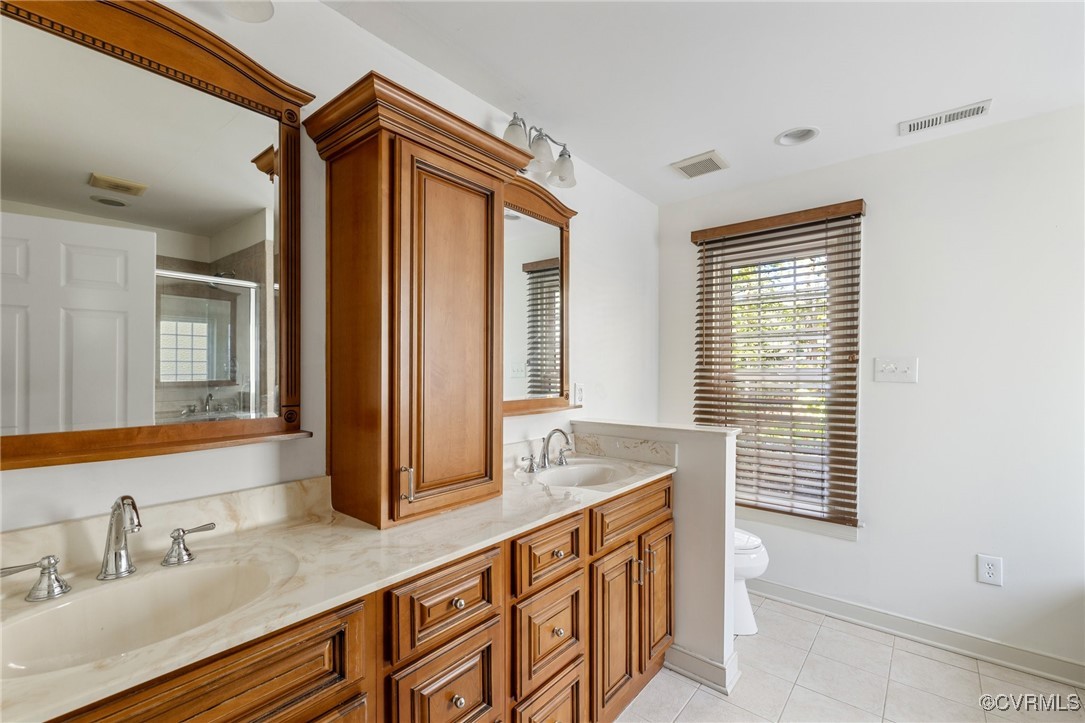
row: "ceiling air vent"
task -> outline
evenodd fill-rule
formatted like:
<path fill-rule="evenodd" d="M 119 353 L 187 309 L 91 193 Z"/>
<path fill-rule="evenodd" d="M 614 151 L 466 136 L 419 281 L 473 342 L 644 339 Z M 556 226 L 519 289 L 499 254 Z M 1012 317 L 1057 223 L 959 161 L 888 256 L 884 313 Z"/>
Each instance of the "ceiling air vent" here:
<path fill-rule="evenodd" d="M 992 100 L 989 99 L 936 114 L 898 123 L 898 135 L 902 136 L 978 116 L 986 114 L 989 110 Z"/>
<path fill-rule="evenodd" d="M 93 187 L 99 188 L 117 193 L 127 194 L 133 196 L 140 196 L 148 189 L 147 185 L 128 180 L 95 173 L 92 172 L 89 177 L 88 184 Z"/>
<path fill-rule="evenodd" d="M 729 167 L 726 161 L 715 151 L 710 151 L 670 164 L 670 165 L 689 179 L 725 169 Z"/>

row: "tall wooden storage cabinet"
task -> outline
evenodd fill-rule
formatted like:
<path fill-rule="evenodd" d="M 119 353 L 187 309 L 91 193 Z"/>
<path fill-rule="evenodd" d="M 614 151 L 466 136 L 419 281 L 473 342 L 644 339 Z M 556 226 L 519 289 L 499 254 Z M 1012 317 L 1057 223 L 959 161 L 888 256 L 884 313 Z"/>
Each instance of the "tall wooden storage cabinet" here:
<path fill-rule="evenodd" d="M 328 404 L 329 464 L 335 509 L 382 528 L 418 517 L 501 494 L 502 396 L 501 294 L 504 185 L 531 156 L 373 72 L 308 117 L 304 124 L 327 165 Z"/>

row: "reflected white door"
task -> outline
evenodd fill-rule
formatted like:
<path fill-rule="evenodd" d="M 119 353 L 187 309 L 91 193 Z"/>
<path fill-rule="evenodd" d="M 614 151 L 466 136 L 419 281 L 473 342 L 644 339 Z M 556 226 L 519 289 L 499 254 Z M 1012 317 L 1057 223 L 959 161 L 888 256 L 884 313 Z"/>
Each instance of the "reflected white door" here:
<path fill-rule="evenodd" d="M 2 368 L 2 396 L 0 400 L 0 432 L 4 435 L 108 428 L 154 424 L 155 277 L 156 233 L 8 213 L 0 215 L 2 250 L 0 257 L 0 364 Z"/>

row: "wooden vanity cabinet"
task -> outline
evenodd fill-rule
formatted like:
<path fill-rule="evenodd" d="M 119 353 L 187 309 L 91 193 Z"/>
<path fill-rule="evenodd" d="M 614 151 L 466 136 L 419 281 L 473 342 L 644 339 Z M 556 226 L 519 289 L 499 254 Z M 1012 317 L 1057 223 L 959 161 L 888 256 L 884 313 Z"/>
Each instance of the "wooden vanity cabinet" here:
<path fill-rule="evenodd" d="M 304 124 L 326 164 L 327 212 L 328 422 L 333 504 L 335 509 L 382 528 L 501 494 L 502 401 L 502 361 L 503 187 L 531 159 L 528 154 L 373 72 L 313 113 Z"/>
<path fill-rule="evenodd" d="M 429 571 L 390 588 L 384 593 L 385 615 L 384 655 L 378 660 L 383 673 L 383 720 L 399 723 L 451 723 L 504 720 L 507 679 L 505 592 L 506 576 L 503 545 L 475 553 L 433 571 Z"/>
<path fill-rule="evenodd" d="M 509 582 L 512 598 L 510 602 L 510 683 L 509 716 L 513 721 L 588 722 L 588 672 L 586 660 L 589 632 L 588 586 L 585 574 L 587 516 L 581 511 L 518 536 L 509 543 L 512 572 Z"/>
<path fill-rule="evenodd" d="M 590 664 L 592 720 L 598 723 L 613 721 L 662 667 L 664 654 L 673 641 L 674 617 L 674 546 L 674 525 L 671 515 L 672 479 L 665 478 L 589 510 L 593 556 L 589 567 L 591 618 Z"/>
<path fill-rule="evenodd" d="M 240 647 L 182 669 L 56 719 L 66 721 L 173 721 L 192 720 L 331 721 L 368 722 L 371 696 L 375 688 L 375 622 L 373 618 L 373 599 L 368 597 L 350 605 L 313 618 Z"/>

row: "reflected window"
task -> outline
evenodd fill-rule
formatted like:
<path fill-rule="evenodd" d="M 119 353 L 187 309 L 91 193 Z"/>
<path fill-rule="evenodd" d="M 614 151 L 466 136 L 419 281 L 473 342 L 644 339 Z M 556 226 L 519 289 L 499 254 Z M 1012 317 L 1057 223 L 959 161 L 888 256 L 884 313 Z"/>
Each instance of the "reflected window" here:
<path fill-rule="evenodd" d="M 208 363 L 209 352 L 213 355 L 214 332 L 209 322 L 193 322 L 174 319 L 169 320 L 163 319 L 160 323 L 160 381 L 167 382 L 190 381 L 204 381 L 209 380 Z"/>
<path fill-rule="evenodd" d="M 527 277 L 527 329 L 528 349 L 526 372 L 529 397 L 557 396 L 561 394 L 561 291 L 559 258 L 552 258 L 526 264 L 522 267 Z"/>

